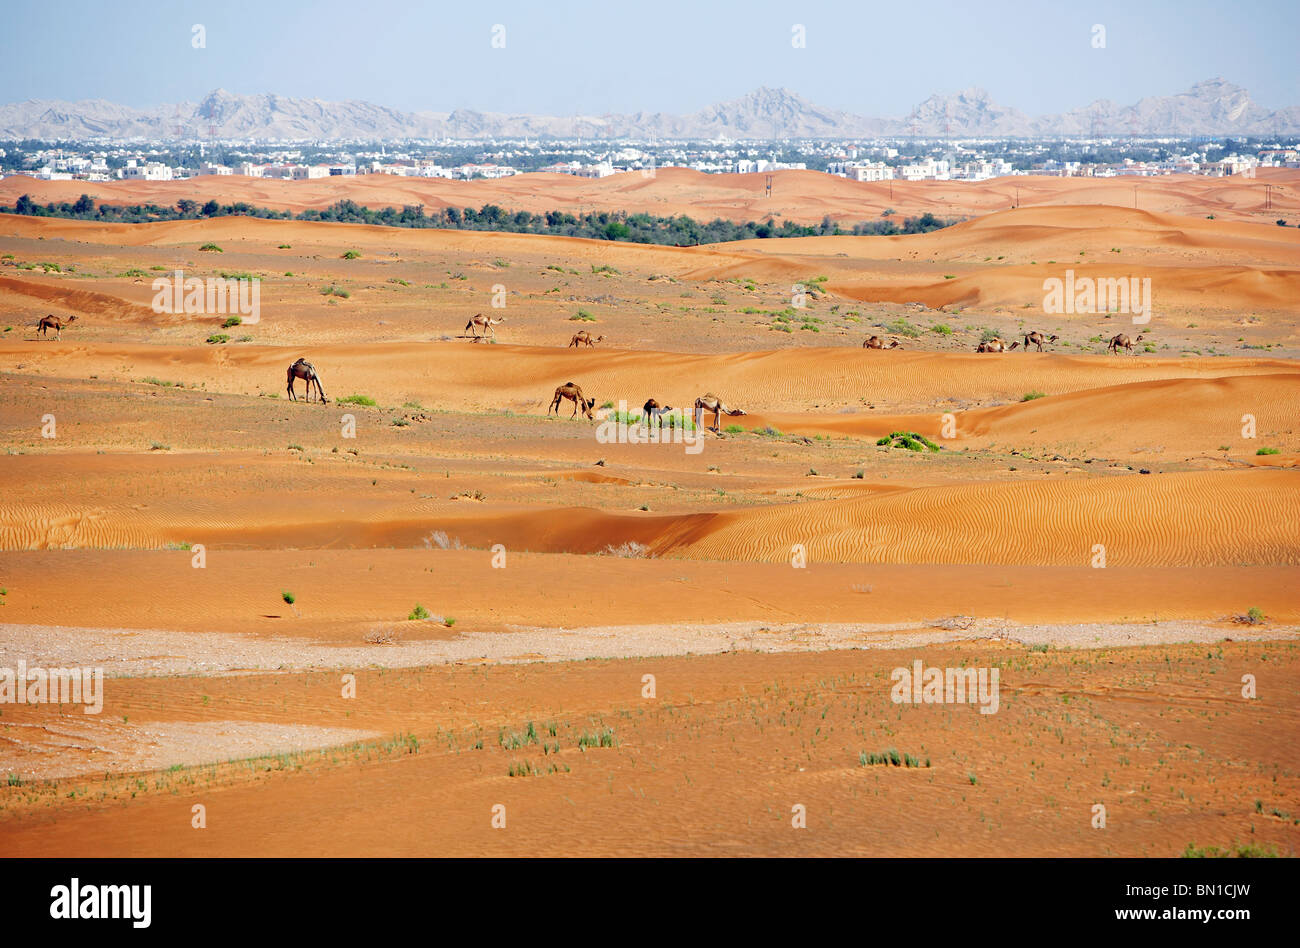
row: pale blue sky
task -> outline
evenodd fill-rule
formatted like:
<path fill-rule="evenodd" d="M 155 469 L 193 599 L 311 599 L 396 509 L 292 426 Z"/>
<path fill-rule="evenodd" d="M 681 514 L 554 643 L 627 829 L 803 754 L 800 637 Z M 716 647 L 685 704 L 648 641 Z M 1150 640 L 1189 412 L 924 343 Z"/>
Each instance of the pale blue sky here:
<path fill-rule="evenodd" d="M 62 0 L 53 6 L 29 2 L 7 11 L 0 43 L 0 100 L 101 98 L 138 107 L 200 98 L 212 90 L 368 101 L 404 110 L 474 109 L 555 114 L 650 111 L 689 112 L 764 85 L 786 87 L 821 105 L 869 115 L 901 116 L 930 94 L 983 85 L 997 102 L 1033 114 L 1063 111 L 1106 97 L 1126 105 L 1143 96 L 1181 92 L 1198 80 L 1219 76 L 1243 86 L 1267 109 L 1300 104 L 1300 1 L 1261 0 L 1242 9 L 1234 2 L 1139 0 L 1088 2 L 982 0 L 925 4 L 903 0 L 788 0 L 628 2 L 398 2 L 394 0 L 320 0 L 308 3 L 189 0 Z M 1107 29 L 1107 49 L 1093 49 L 1090 30 L 1099 22 Z M 191 48 L 191 26 L 206 25 L 207 49 Z M 791 48 L 791 26 L 806 26 L 807 48 Z M 506 48 L 490 47 L 492 26 L 506 26 Z"/>

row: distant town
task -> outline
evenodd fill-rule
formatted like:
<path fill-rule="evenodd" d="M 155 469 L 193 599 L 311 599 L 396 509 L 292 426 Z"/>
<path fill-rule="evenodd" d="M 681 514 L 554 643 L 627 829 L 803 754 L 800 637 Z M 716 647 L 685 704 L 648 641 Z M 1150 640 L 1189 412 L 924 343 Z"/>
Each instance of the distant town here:
<path fill-rule="evenodd" d="M 650 142 L 615 144 L 577 140 L 413 142 L 399 145 L 361 142 L 281 143 L 253 144 L 244 141 L 0 142 L 0 176 L 24 175 L 38 180 L 99 181 L 169 181 L 196 177 L 235 175 L 258 178 L 300 180 L 369 174 L 466 180 L 500 178 L 532 171 L 592 178 L 672 166 L 708 173 L 760 173 L 803 168 L 858 181 L 980 181 L 1012 175 L 1103 177 L 1190 174 L 1216 177 L 1251 176 L 1261 167 L 1300 168 L 1300 141 L 1099 138 L 1092 140 L 1006 140 L 886 139 L 863 141 Z"/>

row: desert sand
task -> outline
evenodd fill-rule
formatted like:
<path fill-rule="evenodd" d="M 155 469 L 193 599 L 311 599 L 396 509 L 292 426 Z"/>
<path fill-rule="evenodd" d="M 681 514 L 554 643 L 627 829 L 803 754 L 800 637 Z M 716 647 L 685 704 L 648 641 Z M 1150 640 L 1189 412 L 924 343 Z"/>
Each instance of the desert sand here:
<path fill-rule="evenodd" d="M 384 178 L 280 183 L 228 178 L 125 186 L 3 180 L 0 199 L 237 200 L 297 209 L 339 200 L 686 213 L 696 217 L 874 220 L 885 207 L 971 219 L 925 236 L 798 238 L 677 249 L 550 237 L 224 218 L 132 226 L 0 215 L 0 665 L 103 668 L 103 713 L 50 704 L 0 705 L 0 830 L 12 855 L 1176 855 L 1189 846 L 1258 844 L 1292 856 L 1300 843 L 1300 776 L 1296 766 L 1300 557 L 1300 232 L 1263 216 L 1258 181 L 1028 179 L 886 187 L 783 171 L 766 203 L 761 178 L 661 171 L 588 182 L 548 175 L 469 183 Z M 259 278 L 259 320 L 155 312 L 153 280 L 184 274 Z M 893 702 L 890 674 L 914 663 L 999 670 L 1000 709 Z M 648 397 L 687 413 L 706 391 L 745 411 L 681 441 L 610 443 L 620 403 L 635 415 Z M 1079 276 L 1151 279 L 1152 315 L 1044 313 L 1043 280 Z M 288 400 L 284 370 L 301 356 L 317 367 L 330 404 Z M 546 413 L 556 387 L 573 380 L 594 400 L 593 419 Z M 1019 342 L 1031 329 L 1059 336 L 1041 352 L 975 353 L 984 334 Z M 478 312 L 505 318 L 488 344 L 462 328 Z M 46 313 L 78 316 L 57 341 L 33 328 Z M 1273 199 L 1297 214 L 1294 173 L 1277 173 Z M 894 432 L 917 433 L 934 446 L 879 444 Z M 578 328 L 606 338 L 594 348 L 566 348 Z M 1131 351 L 1106 351 L 1115 334 L 1142 335 Z M 863 762 L 893 748 L 916 766 Z M 861 348 L 870 334 L 901 342 L 893 351 Z M 512 833 L 491 828 L 495 804 L 505 805 Z M 1090 825 L 1095 803 L 1111 812 L 1107 831 Z M 207 806 L 208 829 L 191 828 L 191 806 Z M 807 807 L 807 831 L 791 828 L 794 805 Z"/>

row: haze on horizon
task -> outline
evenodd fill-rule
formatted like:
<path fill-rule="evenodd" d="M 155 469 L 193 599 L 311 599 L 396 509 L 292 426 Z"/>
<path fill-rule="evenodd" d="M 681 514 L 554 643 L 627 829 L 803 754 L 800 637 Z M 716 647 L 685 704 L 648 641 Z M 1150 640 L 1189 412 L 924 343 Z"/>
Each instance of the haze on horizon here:
<path fill-rule="evenodd" d="M 837 3 L 764 0 L 724 7 L 669 0 L 651 6 L 556 2 L 545 6 L 510 1 L 482 7 L 378 0 L 363 5 L 323 0 L 309 7 L 235 1 L 224 5 L 141 0 L 128 8 L 68 0 L 56 12 L 29 3 L 11 11 L 0 47 L 0 101 L 102 99 L 136 108 L 201 99 L 213 89 L 333 100 L 356 99 L 407 111 L 448 111 L 454 109 L 557 115 L 646 112 L 688 113 L 764 86 L 785 87 L 819 105 L 864 115 L 902 116 L 930 95 L 981 86 L 998 102 L 1032 115 L 1066 111 L 1105 98 L 1121 104 L 1182 91 L 1212 75 L 1248 88 L 1254 102 L 1270 110 L 1300 104 L 1300 71 L 1295 68 L 1294 37 L 1300 34 L 1300 3 L 1272 0 L 1254 5 L 1247 17 L 1206 0 L 1029 4 L 991 0 L 978 7 L 943 1 L 932 16 L 900 4 L 870 10 Z M 1094 23 L 1106 27 L 1106 48 L 1092 46 Z M 193 24 L 205 26 L 206 48 L 191 43 Z M 794 23 L 805 27 L 806 47 L 791 45 Z M 492 29 L 505 26 L 505 48 L 492 48 Z"/>

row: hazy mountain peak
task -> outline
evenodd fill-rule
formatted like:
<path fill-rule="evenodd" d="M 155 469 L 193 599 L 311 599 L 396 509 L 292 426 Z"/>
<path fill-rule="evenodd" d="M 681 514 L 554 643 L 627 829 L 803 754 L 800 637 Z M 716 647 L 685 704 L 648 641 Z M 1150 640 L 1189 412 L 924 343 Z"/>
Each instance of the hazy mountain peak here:
<path fill-rule="evenodd" d="M 243 95 L 216 88 L 197 104 L 181 103 L 140 110 L 94 99 L 74 103 L 44 100 L 0 106 L 0 137 L 49 139 L 213 137 L 231 139 L 286 139 L 309 140 L 432 138 L 744 138 L 753 139 L 870 137 L 880 135 L 1046 137 L 1097 134 L 1267 135 L 1300 133 L 1300 110 L 1294 107 L 1271 113 L 1254 103 L 1245 89 L 1217 76 L 1176 95 L 1148 97 L 1127 107 L 1102 99 L 1070 112 L 1033 118 L 995 102 L 988 91 L 976 85 L 948 95 L 932 94 L 902 119 L 874 118 L 820 106 L 785 88 L 764 86 L 686 116 L 649 112 L 595 116 L 511 115 L 460 108 L 444 112 L 404 112 L 362 101 L 329 102 L 271 94 Z"/>

